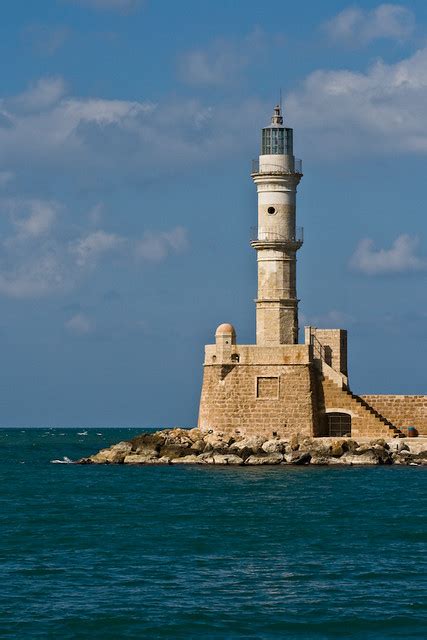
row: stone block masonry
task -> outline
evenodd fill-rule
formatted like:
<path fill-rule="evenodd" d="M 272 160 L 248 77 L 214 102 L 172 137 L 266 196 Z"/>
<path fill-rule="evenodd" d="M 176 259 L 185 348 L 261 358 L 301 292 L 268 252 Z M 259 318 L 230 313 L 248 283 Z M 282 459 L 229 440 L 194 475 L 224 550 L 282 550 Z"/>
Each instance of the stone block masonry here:
<path fill-rule="evenodd" d="M 250 365 L 229 363 L 231 364 L 205 365 L 199 417 L 199 428 L 205 432 L 210 430 L 235 436 L 239 434 L 289 437 L 297 433 L 312 437 L 316 429 L 317 419 L 317 409 L 313 389 L 313 374 L 312 367 L 306 364 L 276 365 L 258 364 Z"/>
<path fill-rule="evenodd" d="M 364 400 L 388 420 L 406 434 L 408 426 L 415 426 L 420 435 L 427 435 L 427 396 L 417 395 L 364 395 L 360 397 Z"/>

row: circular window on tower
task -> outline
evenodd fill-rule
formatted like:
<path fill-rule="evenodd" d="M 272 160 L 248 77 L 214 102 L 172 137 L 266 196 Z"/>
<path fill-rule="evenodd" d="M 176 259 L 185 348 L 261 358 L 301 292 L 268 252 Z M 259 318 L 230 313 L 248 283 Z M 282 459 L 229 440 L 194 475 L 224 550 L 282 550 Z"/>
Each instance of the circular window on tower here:
<path fill-rule="evenodd" d="M 268 207 L 268 210 L 267 210 L 270 215 L 272 215 L 276 213 L 276 209 L 273 207 L 272 206 Z"/>

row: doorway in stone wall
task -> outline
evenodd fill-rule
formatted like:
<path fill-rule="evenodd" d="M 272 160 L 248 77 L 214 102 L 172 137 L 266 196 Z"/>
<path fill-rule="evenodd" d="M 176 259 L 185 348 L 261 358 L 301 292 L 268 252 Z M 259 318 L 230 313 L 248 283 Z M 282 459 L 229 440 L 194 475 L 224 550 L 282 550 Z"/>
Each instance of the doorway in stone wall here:
<path fill-rule="evenodd" d="M 327 414 L 328 435 L 334 437 L 342 437 L 351 435 L 351 416 L 346 413 L 336 412 L 332 412 Z"/>

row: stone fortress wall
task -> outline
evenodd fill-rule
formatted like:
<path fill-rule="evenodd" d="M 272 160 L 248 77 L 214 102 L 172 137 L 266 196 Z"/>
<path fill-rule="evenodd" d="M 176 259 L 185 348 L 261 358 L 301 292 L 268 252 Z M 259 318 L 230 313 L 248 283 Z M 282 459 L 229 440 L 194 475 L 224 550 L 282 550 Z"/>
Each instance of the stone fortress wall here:
<path fill-rule="evenodd" d="M 388 438 L 407 434 L 407 426 L 415 426 L 420 434 L 427 434 L 427 396 L 386 396 L 382 395 L 358 396 L 350 391 L 347 375 L 347 331 L 340 329 L 325 330 L 312 327 L 305 327 L 305 344 L 272 346 L 238 345 L 233 325 L 225 324 L 217 328 L 216 343 L 205 347 L 204 373 L 199 416 L 199 428 L 203 431 L 221 432 L 234 437 L 242 435 L 289 438 L 296 434 L 305 437 L 325 437 L 330 435 L 328 416 L 339 413 L 351 417 L 351 437 L 369 437 Z"/>
<path fill-rule="evenodd" d="M 407 426 L 415 426 L 419 434 L 427 437 L 427 396 L 417 395 L 364 395 L 360 397 L 392 423 L 406 434 Z"/>
<path fill-rule="evenodd" d="M 280 345 L 273 347 L 264 347 L 253 345 L 237 345 L 232 325 L 223 324 L 216 331 L 216 345 L 207 345 L 205 349 L 204 375 L 200 407 L 199 426 L 203 431 L 219 431 L 233 435 L 246 434 L 284 437 L 299 433 L 311 436 L 318 423 L 317 410 L 317 402 L 315 398 L 315 374 L 312 364 L 311 349 L 310 345 Z"/>

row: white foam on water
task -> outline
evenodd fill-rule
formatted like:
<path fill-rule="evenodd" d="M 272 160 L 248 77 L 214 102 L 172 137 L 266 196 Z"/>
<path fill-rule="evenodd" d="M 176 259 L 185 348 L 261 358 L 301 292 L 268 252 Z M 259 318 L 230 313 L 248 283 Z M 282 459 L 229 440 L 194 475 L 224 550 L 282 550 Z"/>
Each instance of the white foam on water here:
<path fill-rule="evenodd" d="M 84 432 L 78 432 L 78 435 L 81 436 L 87 436 L 88 434 L 88 432 L 86 431 L 82 431 Z"/>
<path fill-rule="evenodd" d="M 64 456 L 62 460 L 57 460 L 59 459 L 53 460 L 49 461 L 54 464 L 72 464 L 73 462 L 71 459 L 66 456 Z"/>

